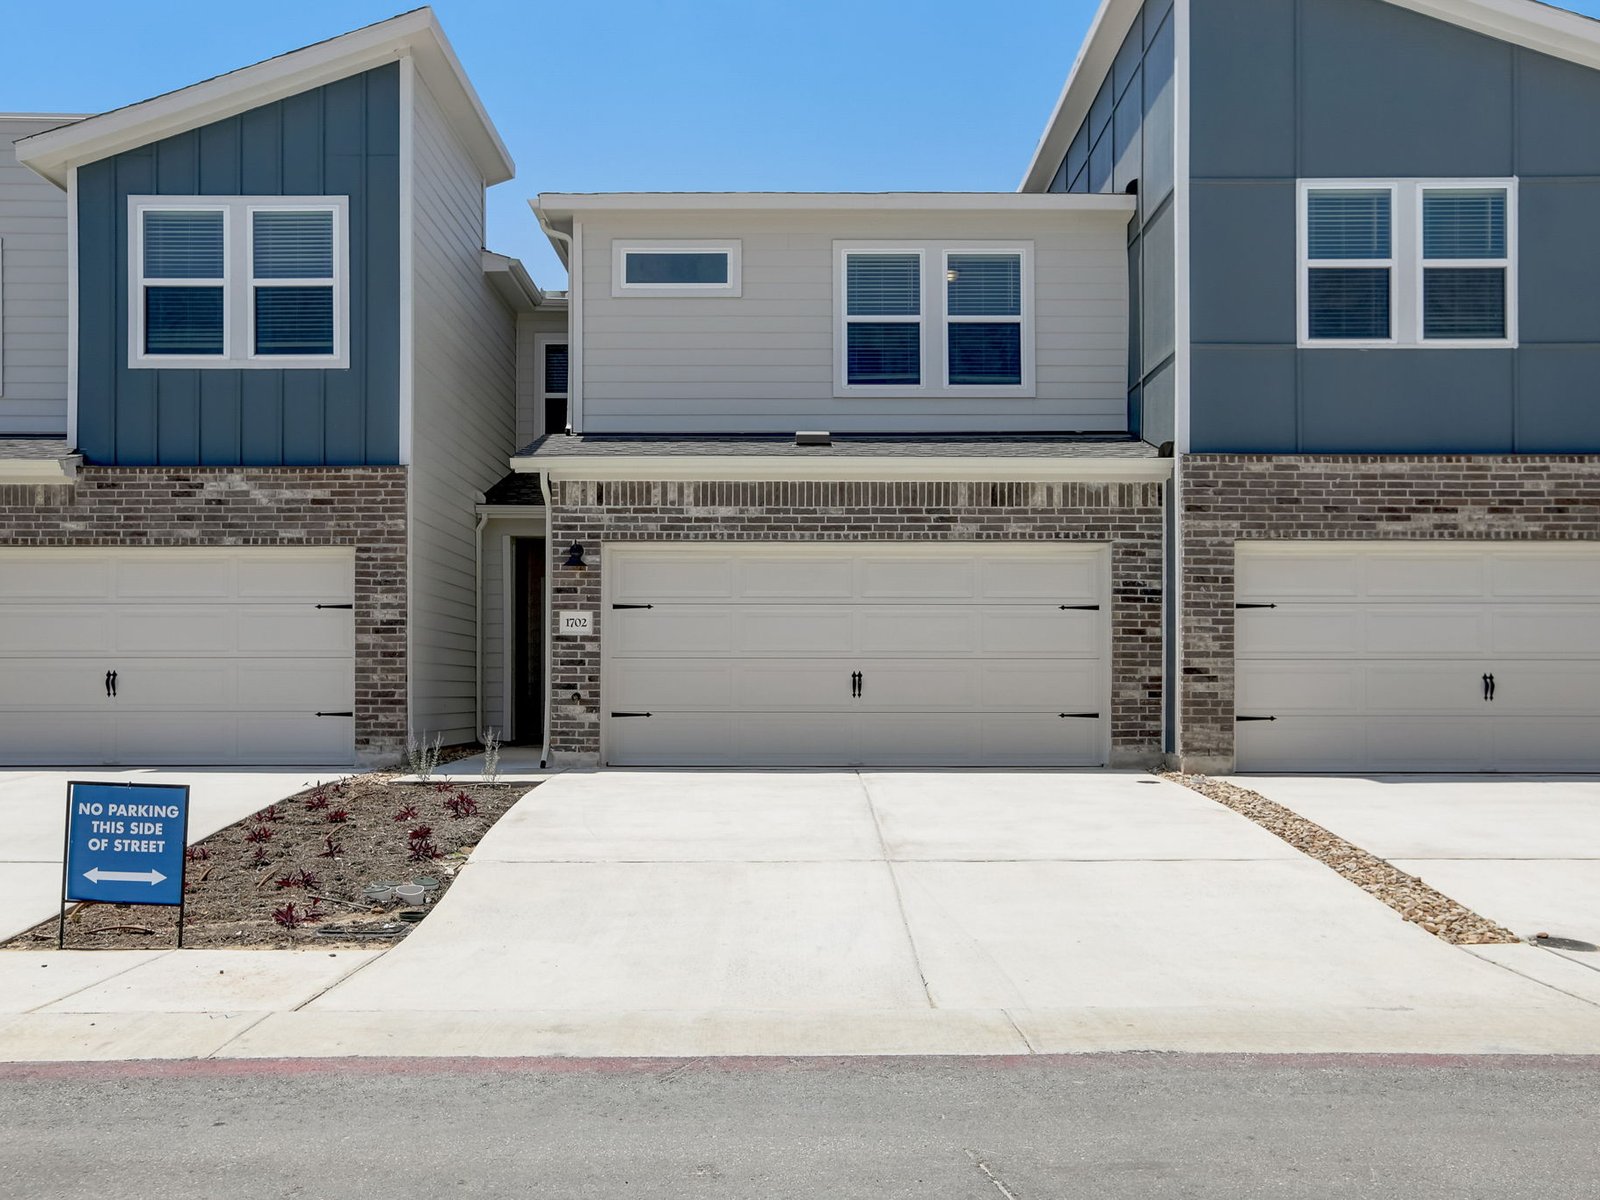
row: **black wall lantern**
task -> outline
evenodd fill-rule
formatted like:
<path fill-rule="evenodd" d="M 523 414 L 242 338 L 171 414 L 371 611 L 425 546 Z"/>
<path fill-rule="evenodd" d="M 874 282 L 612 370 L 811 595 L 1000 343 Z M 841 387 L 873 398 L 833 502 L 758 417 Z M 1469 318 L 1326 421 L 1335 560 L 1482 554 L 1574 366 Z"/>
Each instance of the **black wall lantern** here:
<path fill-rule="evenodd" d="M 567 553 L 567 557 L 564 565 L 568 568 L 583 570 L 586 565 L 584 559 L 584 549 L 581 543 L 573 543 Z"/>

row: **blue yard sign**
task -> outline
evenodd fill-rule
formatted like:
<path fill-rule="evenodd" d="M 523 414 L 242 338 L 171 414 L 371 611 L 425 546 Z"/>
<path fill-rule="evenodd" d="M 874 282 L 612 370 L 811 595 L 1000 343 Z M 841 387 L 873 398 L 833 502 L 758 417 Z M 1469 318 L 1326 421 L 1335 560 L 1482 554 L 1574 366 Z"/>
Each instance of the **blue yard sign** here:
<path fill-rule="evenodd" d="M 189 792 L 188 785 L 168 785 L 73 782 L 69 783 L 64 893 L 65 900 L 182 906 Z"/>

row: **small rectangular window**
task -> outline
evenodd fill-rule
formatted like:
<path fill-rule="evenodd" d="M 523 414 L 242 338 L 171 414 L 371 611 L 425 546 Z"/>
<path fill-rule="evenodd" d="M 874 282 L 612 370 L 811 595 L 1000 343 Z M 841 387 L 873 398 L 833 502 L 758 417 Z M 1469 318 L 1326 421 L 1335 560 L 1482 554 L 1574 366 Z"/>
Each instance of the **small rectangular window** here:
<path fill-rule="evenodd" d="M 708 296 L 738 296 L 740 292 L 740 243 L 662 242 L 645 244 L 613 242 L 613 295 L 618 297 L 691 295 Z"/>
<path fill-rule="evenodd" d="M 226 356 L 226 212 L 220 209 L 192 208 L 169 210 L 144 210 L 140 239 L 140 307 L 143 329 L 142 353 L 155 358 L 220 357 Z"/>
<path fill-rule="evenodd" d="M 257 356 L 322 357 L 336 354 L 335 292 L 335 215 L 332 210 L 252 209 L 251 214 L 251 353 Z"/>
<path fill-rule="evenodd" d="M 952 386 L 1013 387 L 1022 385 L 1022 256 L 1018 253 L 951 253 L 946 254 L 947 354 L 947 383 Z"/>
<path fill-rule="evenodd" d="M 1427 340 L 1503 340 L 1507 335 L 1507 282 L 1509 266 L 1506 189 L 1425 189 L 1423 193 L 1423 337 Z"/>
<path fill-rule="evenodd" d="M 922 257 L 920 253 L 852 253 L 846 254 L 845 289 L 846 350 L 845 385 L 915 387 L 922 383 L 921 276 Z"/>
<path fill-rule="evenodd" d="M 1392 337 L 1393 197 L 1388 189 L 1351 190 L 1312 191 L 1307 199 L 1308 329 L 1311 340 L 1388 341 Z"/>
<path fill-rule="evenodd" d="M 568 427 L 569 391 L 569 347 L 567 342 L 544 340 L 548 335 L 542 335 L 537 342 L 539 371 L 539 398 L 544 410 L 544 428 L 547 433 L 561 433 Z"/>

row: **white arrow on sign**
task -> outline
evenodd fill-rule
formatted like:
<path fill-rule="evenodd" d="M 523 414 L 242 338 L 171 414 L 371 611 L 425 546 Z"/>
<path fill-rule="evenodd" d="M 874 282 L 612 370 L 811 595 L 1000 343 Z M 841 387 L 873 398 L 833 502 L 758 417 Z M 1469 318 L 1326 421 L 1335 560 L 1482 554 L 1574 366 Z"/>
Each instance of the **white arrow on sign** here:
<path fill-rule="evenodd" d="M 155 885 L 169 878 L 160 872 L 153 869 L 145 872 L 130 872 L 108 871 L 94 868 L 84 873 L 84 877 L 93 882 L 141 882 Z"/>

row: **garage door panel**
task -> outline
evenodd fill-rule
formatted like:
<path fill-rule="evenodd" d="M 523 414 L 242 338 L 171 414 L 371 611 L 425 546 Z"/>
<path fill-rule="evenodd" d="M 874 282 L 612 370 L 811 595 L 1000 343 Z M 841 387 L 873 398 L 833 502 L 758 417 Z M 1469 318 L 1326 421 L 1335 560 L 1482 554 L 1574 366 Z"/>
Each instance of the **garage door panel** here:
<path fill-rule="evenodd" d="M 864 600 L 971 601 L 977 599 L 977 564 L 970 555 L 886 555 L 881 557 L 865 554 L 858 561 L 859 597 Z"/>
<path fill-rule="evenodd" d="M 1568 551 L 1563 553 L 1496 553 L 1490 559 L 1490 594 L 1497 598 L 1555 599 L 1591 600 L 1600 595 L 1600 554 Z"/>
<path fill-rule="evenodd" d="M 228 607 L 209 608 L 155 607 L 121 607 L 113 610 L 115 648 L 118 652 L 130 654 L 228 654 L 236 650 L 238 641 L 238 622 L 236 614 Z"/>
<path fill-rule="evenodd" d="M 1600 724 L 1592 717 L 1501 717 L 1494 722 L 1492 730 L 1493 764 L 1496 770 L 1511 772 L 1595 771 L 1597 728 Z"/>
<path fill-rule="evenodd" d="M 317 610 L 310 606 L 285 609 L 252 608 L 235 610 L 238 627 L 236 646 L 245 655 L 272 651 L 288 655 L 313 655 L 348 656 L 354 649 L 354 623 L 348 610 Z"/>
<path fill-rule="evenodd" d="M 723 601 L 735 595 L 733 563 L 728 555 L 628 552 L 607 563 L 607 573 L 612 602 Z"/>
<path fill-rule="evenodd" d="M 241 709 L 315 712 L 352 710 L 354 701 L 354 679 L 347 663 L 337 659 L 317 658 L 313 659 L 241 659 L 232 664 L 236 672 L 236 703 Z"/>
<path fill-rule="evenodd" d="M 979 590 L 977 598 L 985 602 L 1006 601 L 1027 601 L 1053 603 L 1092 603 L 1098 598 L 1100 585 L 1100 563 L 1096 557 L 1080 555 L 1052 557 L 1030 556 L 979 559 Z"/>
<path fill-rule="evenodd" d="M 1016 766 L 1059 766 L 1098 761 L 1103 753 L 1100 749 L 1102 732 L 1098 721 L 1061 717 L 1055 714 L 1036 714 L 984 715 L 979 726 L 981 732 L 980 761 L 989 763 L 1000 762 Z"/>
<path fill-rule="evenodd" d="M 847 556 L 810 557 L 798 559 L 791 555 L 759 555 L 737 561 L 732 572 L 734 593 L 747 601 L 802 602 L 808 600 L 847 600 L 854 595 L 854 562 Z"/>
<path fill-rule="evenodd" d="M 1240 602 L 1267 602 L 1286 599 L 1319 600 L 1356 599 L 1360 594 L 1360 558 L 1349 548 L 1315 553 L 1269 553 L 1243 543 L 1238 552 L 1236 591 Z"/>
<path fill-rule="evenodd" d="M 848 653 L 859 645 L 855 622 L 848 608 L 764 606 L 757 605 L 732 610 L 733 652 L 742 655 L 763 656 L 820 653 Z"/>
<path fill-rule="evenodd" d="M 980 677 L 982 664 L 974 660 L 925 660 L 914 661 L 864 661 L 862 665 L 862 685 L 859 700 L 844 702 L 851 710 L 863 714 L 874 709 L 905 711 L 973 710 L 980 706 Z"/>
<path fill-rule="evenodd" d="M 114 640 L 111 612 L 104 609 L 68 606 L 43 610 L 32 605 L 0 606 L 0 654 L 50 655 L 60 657 L 103 657 L 112 649 Z"/>
<path fill-rule="evenodd" d="M 78 708 L 110 703 L 105 681 L 106 669 L 93 660 L 29 659 L 17 658 L 0 662 L 0 724 L 8 721 L 13 714 L 3 711 L 9 708 Z"/>
<path fill-rule="evenodd" d="M 1420 711 L 1474 714 L 1484 705 L 1483 668 L 1475 663 L 1417 661 L 1366 664 L 1361 668 L 1366 680 L 1366 712 L 1382 714 L 1405 714 Z"/>
<path fill-rule="evenodd" d="M 1308 657 L 1354 654 L 1362 644 L 1362 625 L 1359 613 L 1348 608 L 1323 605 L 1304 605 L 1288 608 L 1238 610 L 1236 620 L 1236 648 L 1240 658 L 1263 656 Z"/>
<path fill-rule="evenodd" d="M 727 711 L 734 707 L 732 677 L 738 661 L 726 658 L 711 659 L 652 658 L 631 660 L 627 671 L 615 673 L 608 682 L 607 706 L 615 710 L 637 710 L 670 709 Z"/>
<path fill-rule="evenodd" d="M 864 655 L 906 655 L 971 654 L 979 649 L 979 613 L 969 608 L 939 608 L 865 607 L 858 610 L 859 650 Z"/>
<path fill-rule="evenodd" d="M 1538 660 L 1516 661 L 1496 660 L 1492 666 L 1495 682 L 1493 709 L 1494 715 L 1569 714 L 1600 714 L 1600 661 L 1555 662 Z M 1600 717 L 1586 717 L 1595 740 L 1600 740 Z"/>
<path fill-rule="evenodd" d="M 1503 655 L 1543 654 L 1563 658 L 1578 655 L 1600 656 L 1600 606 L 1574 605 L 1559 606 L 1531 604 L 1520 608 L 1498 606 L 1491 611 L 1488 647 L 1492 653 Z"/>
<path fill-rule="evenodd" d="M 313 714 L 285 713 L 250 714 L 237 720 L 236 739 L 237 761 L 265 765 L 285 763 L 336 764 L 349 761 L 354 734 L 353 719 L 349 717 L 318 717 Z"/>
<path fill-rule="evenodd" d="M 277 562 L 243 559 L 238 561 L 236 571 L 236 597 L 243 601 L 304 602 L 308 604 L 350 602 L 353 598 L 353 572 L 350 557 L 345 553 L 298 556 Z"/>
<path fill-rule="evenodd" d="M 57 600 L 78 602 L 103 601 L 112 595 L 112 572 L 110 563 L 103 559 L 91 559 L 69 552 L 56 556 L 33 552 L 0 552 L 0 601 Z"/>
<path fill-rule="evenodd" d="M 629 657 L 694 656 L 727 655 L 731 649 L 731 624 L 734 618 L 734 609 L 722 607 L 672 608 L 659 605 L 649 610 L 611 610 L 603 618 L 603 636 L 609 638 L 614 654 Z"/>
<path fill-rule="evenodd" d="M 986 608 L 981 611 L 980 651 L 985 654 L 1051 655 L 1097 657 L 1104 652 L 1100 646 L 1102 623 L 1099 611 L 1062 611 L 1057 605 L 1043 608 Z"/>
<path fill-rule="evenodd" d="M 1431 605 L 1408 607 L 1383 605 L 1369 607 L 1364 611 L 1362 649 L 1367 655 L 1396 656 L 1479 654 L 1487 644 L 1488 615 L 1476 608 Z"/>
<path fill-rule="evenodd" d="M 20 766 L 61 766 L 114 762 L 114 726 L 110 712 L 77 711 L 67 714 L 49 711 L 30 710 L 0 713 L 0 762 Z"/>
<path fill-rule="evenodd" d="M 1236 683 L 1236 701 L 1239 714 L 1276 715 L 1300 712 L 1354 713 L 1360 711 L 1364 694 L 1364 678 L 1358 664 L 1351 662 L 1311 662 L 1246 661 L 1239 664 Z"/>
<path fill-rule="evenodd" d="M 1047 716 L 1055 716 L 1051 711 L 1089 712 L 1103 710 L 1105 684 L 1101 664 L 1095 661 L 1004 660 L 981 663 L 979 706 L 986 710 L 1010 710 L 1006 716 L 1022 716 L 1016 710 L 1039 709 Z"/>
<path fill-rule="evenodd" d="M 199 599 L 225 599 L 235 595 L 235 559 L 210 556 L 154 553 L 133 558 L 115 559 L 115 595 L 117 599 L 139 601 L 164 600 L 182 603 Z"/>
<path fill-rule="evenodd" d="M 1490 731 L 1486 718 L 1461 715 L 1369 716 L 1364 721 L 1370 769 L 1381 771 L 1420 771 L 1483 770 L 1490 764 Z"/>
<path fill-rule="evenodd" d="M 1481 554 L 1471 553 L 1448 555 L 1429 552 L 1409 553 L 1400 550 L 1369 555 L 1365 558 L 1363 594 L 1369 599 L 1386 600 L 1405 598 L 1431 600 L 1451 598 L 1475 599 L 1484 595 L 1486 566 Z"/>

